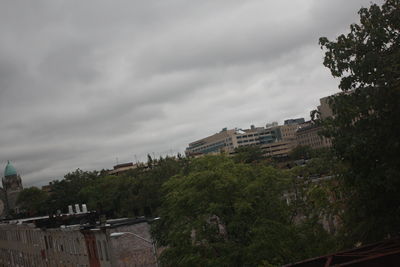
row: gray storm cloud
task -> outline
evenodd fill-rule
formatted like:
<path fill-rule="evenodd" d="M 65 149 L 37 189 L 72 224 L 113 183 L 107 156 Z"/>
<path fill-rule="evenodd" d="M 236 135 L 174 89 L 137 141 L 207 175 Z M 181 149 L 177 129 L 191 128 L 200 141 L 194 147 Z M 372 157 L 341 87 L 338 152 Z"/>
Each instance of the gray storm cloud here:
<path fill-rule="evenodd" d="M 310 110 L 316 107 L 319 98 L 337 92 L 337 83 L 322 65 L 323 54 L 318 45 L 318 36 L 334 37 L 348 30 L 348 25 L 357 21 L 357 12 L 361 6 L 370 6 L 370 0 L 344 1 L 313 0 L 293 1 L 122 1 L 27 1 L 17 0 L 0 2 L 0 166 L 5 166 L 7 159 L 12 160 L 21 175 L 26 186 L 44 184 L 78 168 L 86 170 L 110 168 L 118 157 L 120 161 L 144 160 L 148 153 L 158 155 L 181 152 L 189 142 L 216 132 L 223 127 L 247 127 L 251 124 L 262 125 L 271 121 L 282 121 L 287 118 L 308 116 Z"/>

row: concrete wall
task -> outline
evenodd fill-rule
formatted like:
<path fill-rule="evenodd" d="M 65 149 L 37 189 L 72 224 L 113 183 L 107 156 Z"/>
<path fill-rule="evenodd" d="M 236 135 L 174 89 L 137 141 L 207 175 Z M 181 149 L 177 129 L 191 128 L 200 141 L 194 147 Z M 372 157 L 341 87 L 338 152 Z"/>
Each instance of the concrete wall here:
<path fill-rule="evenodd" d="M 115 228 L 107 229 L 108 233 L 121 233 L 125 232 L 127 233 L 117 237 L 111 238 L 111 247 L 114 266 L 122 267 L 129 266 L 135 266 L 150 267 L 157 266 L 156 261 L 156 255 L 158 252 L 153 244 L 150 233 L 150 227 L 147 222 L 137 223 L 138 224 L 120 226 Z"/>

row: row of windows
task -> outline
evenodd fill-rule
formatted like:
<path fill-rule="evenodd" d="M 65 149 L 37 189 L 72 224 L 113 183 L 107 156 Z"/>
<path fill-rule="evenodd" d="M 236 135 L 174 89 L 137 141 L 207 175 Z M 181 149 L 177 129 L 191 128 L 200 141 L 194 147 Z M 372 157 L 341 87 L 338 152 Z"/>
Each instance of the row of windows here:
<path fill-rule="evenodd" d="M 44 241 L 46 250 L 52 251 L 56 252 L 67 253 L 71 255 L 77 255 L 82 256 L 80 255 L 86 256 L 86 248 L 82 242 L 81 243 L 80 238 L 76 238 L 60 237 L 49 235 L 45 235 L 44 237 Z"/>
<path fill-rule="evenodd" d="M 324 139 L 318 135 L 314 134 L 315 135 L 306 134 L 298 136 L 298 144 L 301 145 L 308 145 L 312 147 L 319 147 L 324 145 Z M 329 144 L 329 142 L 327 139 L 327 143 Z"/>
<path fill-rule="evenodd" d="M 221 141 L 214 143 L 210 144 L 194 149 L 193 148 L 193 152 L 200 152 L 204 153 L 212 151 L 216 151 L 222 147 L 231 146 L 232 146 L 232 143 L 225 143 L 225 141 Z"/>
<path fill-rule="evenodd" d="M 258 141 L 258 139 L 247 139 L 249 140 L 245 140 L 241 141 L 243 140 L 238 141 L 239 144 L 243 143 L 254 142 L 254 141 Z"/>
<path fill-rule="evenodd" d="M 41 266 L 36 264 L 32 265 L 23 264 L 19 263 L 10 265 L 9 262 L 23 261 L 27 258 L 31 259 L 30 262 L 34 262 L 33 258 L 43 258 L 42 261 L 51 261 L 53 257 L 60 258 L 60 253 L 66 255 L 69 260 L 79 261 L 79 256 L 89 256 L 89 258 L 97 258 L 101 260 L 109 261 L 110 258 L 107 244 L 105 240 L 101 241 L 99 240 L 88 243 L 84 243 L 84 238 L 79 231 L 77 232 L 80 238 L 70 234 L 62 235 L 55 233 L 50 234 L 45 232 L 28 229 L 18 229 L 16 230 L 0 230 L 0 240 L 7 244 L 7 242 L 20 242 L 27 245 L 21 247 L 22 251 L 17 251 L 20 256 L 14 259 L 13 257 L 14 253 L 10 250 L 4 250 L 0 251 L 0 262 L 0 266 Z M 37 248 L 37 254 L 23 256 L 23 249 L 28 246 Z M 38 253 L 40 248 L 44 248 L 41 251 L 42 256 Z"/>
<path fill-rule="evenodd" d="M 240 135 L 236 136 L 237 138 L 238 139 L 252 137 L 260 135 L 258 134 L 251 134 L 247 135 Z"/>
<path fill-rule="evenodd" d="M 266 132 L 259 133 L 244 135 L 237 135 L 236 138 L 239 139 L 252 137 L 261 136 L 262 136 L 274 134 L 276 133 L 273 131 L 268 131 Z"/>

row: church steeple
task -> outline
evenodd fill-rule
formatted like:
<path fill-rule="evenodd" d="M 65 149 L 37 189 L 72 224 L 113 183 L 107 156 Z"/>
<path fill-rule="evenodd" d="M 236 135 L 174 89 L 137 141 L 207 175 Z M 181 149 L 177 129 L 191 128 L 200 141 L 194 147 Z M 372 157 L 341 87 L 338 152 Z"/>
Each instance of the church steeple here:
<path fill-rule="evenodd" d="M 16 169 L 14 167 L 10 162 L 8 159 L 8 161 L 4 171 L 4 177 L 12 176 L 17 175 Z"/>
<path fill-rule="evenodd" d="M 21 178 L 17 172 L 14 166 L 8 161 L 6 166 L 4 170 L 4 176 L 2 180 L 3 186 L 2 192 L 0 195 L 0 199 L 3 204 L 5 208 L 5 212 L 0 212 L 0 218 L 5 216 L 7 214 L 12 214 L 12 213 L 16 214 L 20 211 L 17 205 L 17 201 L 18 195 L 23 189 Z"/>

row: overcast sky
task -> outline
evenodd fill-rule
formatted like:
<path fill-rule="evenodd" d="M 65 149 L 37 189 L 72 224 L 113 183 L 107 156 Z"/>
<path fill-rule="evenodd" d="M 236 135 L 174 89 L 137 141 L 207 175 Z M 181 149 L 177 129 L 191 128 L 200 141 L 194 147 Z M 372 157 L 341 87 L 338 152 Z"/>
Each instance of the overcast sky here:
<path fill-rule="evenodd" d="M 145 159 L 148 153 L 156 156 L 183 152 L 188 143 L 217 132 L 224 127 L 248 128 L 251 124 L 262 126 L 269 122 L 300 117 L 309 118 L 309 112 L 317 106 L 320 98 L 336 92 L 338 82 L 322 64 L 323 54 L 317 42 L 320 35 L 332 38 L 348 31 L 350 23 L 357 22 L 359 8 L 370 6 L 370 0 L 235 1 L 209 0 L 195 1 L 165 0 L 159 1 L 107 0 L 53 0 L 41 1 L 1 0 L 0 8 L 0 167 L 4 168 L 9 159 L 21 174 L 24 186 L 43 185 L 54 179 L 61 179 L 65 174 L 78 168 L 85 170 L 112 168 L 118 158 L 119 163 Z"/>

